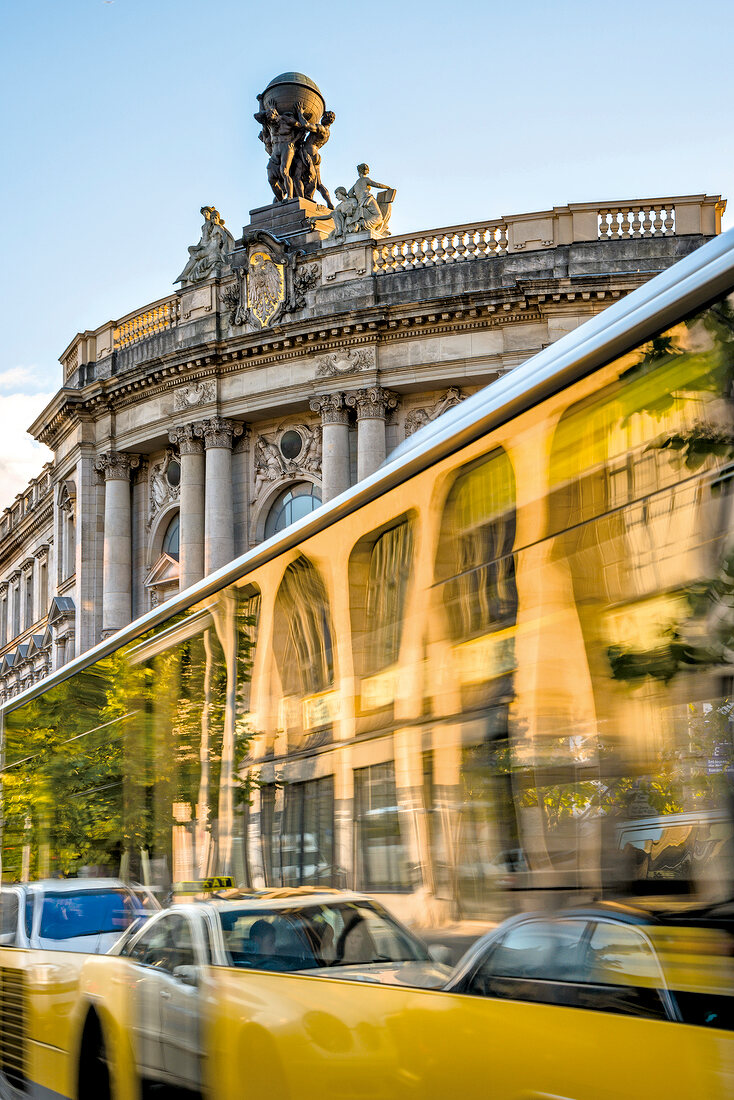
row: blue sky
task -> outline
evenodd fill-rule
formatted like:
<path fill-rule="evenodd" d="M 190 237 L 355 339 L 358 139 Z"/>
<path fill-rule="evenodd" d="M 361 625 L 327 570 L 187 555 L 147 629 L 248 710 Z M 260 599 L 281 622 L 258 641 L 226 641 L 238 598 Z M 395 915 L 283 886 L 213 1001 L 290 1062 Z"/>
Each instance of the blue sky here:
<path fill-rule="evenodd" d="M 539 3 L 413 2 L 323 6 L 281 0 L 279 4 L 231 0 L 0 0 L 0 91 L 4 170 L 0 175 L 4 254 L 0 270 L 0 508 L 6 504 L 48 456 L 22 433 L 61 382 L 58 357 L 77 331 L 92 328 L 168 293 L 199 233 L 201 204 L 215 204 L 235 234 L 249 219 L 248 210 L 271 201 L 254 112 L 256 93 L 281 71 L 303 70 L 320 86 L 337 118 L 322 160 L 326 185 L 352 184 L 355 164 L 367 159 L 375 177 L 398 188 L 391 227 L 397 233 L 544 208 L 569 202 L 706 192 L 728 194 L 734 166 L 730 119 L 734 88 L 731 5 L 704 11 L 687 2 Z"/>

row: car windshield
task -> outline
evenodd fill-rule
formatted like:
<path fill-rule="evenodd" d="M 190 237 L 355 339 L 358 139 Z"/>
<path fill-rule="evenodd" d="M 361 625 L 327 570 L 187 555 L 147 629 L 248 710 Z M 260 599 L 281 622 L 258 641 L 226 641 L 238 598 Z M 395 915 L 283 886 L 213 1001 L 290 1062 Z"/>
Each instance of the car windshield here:
<path fill-rule="evenodd" d="M 429 958 L 425 947 L 397 924 L 377 904 L 362 902 L 342 902 L 330 904 L 310 904 L 287 909 L 250 909 L 222 910 L 220 914 L 225 943 L 233 966 L 280 971 L 289 971 L 330 967 L 364 965 L 383 962 L 424 961 Z"/>
<path fill-rule="evenodd" d="M 124 891 L 105 890 L 95 891 L 90 890 L 75 894 L 47 892 L 43 898 L 39 936 L 44 939 L 61 940 L 103 933 L 122 933 L 140 911 L 138 901 Z"/>

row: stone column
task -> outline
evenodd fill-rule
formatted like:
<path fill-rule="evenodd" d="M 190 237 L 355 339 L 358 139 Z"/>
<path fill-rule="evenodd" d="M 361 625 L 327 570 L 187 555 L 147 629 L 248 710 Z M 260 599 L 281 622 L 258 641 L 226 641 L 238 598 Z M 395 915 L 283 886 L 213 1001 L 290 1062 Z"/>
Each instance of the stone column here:
<path fill-rule="evenodd" d="M 196 423 L 195 428 L 196 435 L 203 437 L 206 450 L 205 477 L 204 567 L 206 576 L 231 561 L 234 556 L 234 537 L 232 471 L 232 440 L 243 433 L 244 425 L 235 421 L 216 416 Z"/>
<path fill-rule="evenodd" d="M 310 401 L 310 408 L 320 413 L 322 418 L 322 502 L 326 502 L 346 491 L 350 486 L 349 435 L 349 412 L 342 393 L 333 393 L 316 397 Z"/>
<path fill-rule="evenodd" d="M 180 457 L 181 475 L 180 506 L 180 572 L 179 589 L 184 590 L 204 577 L 205 517 L 205 465 L 203 440 L 196 434 L 196 424 L 187 424 L 169 431 L 169 440 L 178 445 Z"/>
<path fill-rule="evenodd" d="M 397 407 L 399 400 L 398 395 L 377 385 L 359 390 L 346 396 L 346 404 L 356 409 L 358 425 L 358 477 L 360 481 L 378 469 L 386 457 L 386 441 L 385 424 L 388 411 Z"/>
<path fill-rule="evenodd" d="M 105 477 L 104 535 L 103 554 L 103 583 L 102 638 L 107 637 L 130 622 L 132 613 L 132 576 L 131 502 L 130 481 L 131 470 L 139 466 L 140 458 L 135 455 L 113 452 L 109 452 L 97 458 L 96 467 Z"/>

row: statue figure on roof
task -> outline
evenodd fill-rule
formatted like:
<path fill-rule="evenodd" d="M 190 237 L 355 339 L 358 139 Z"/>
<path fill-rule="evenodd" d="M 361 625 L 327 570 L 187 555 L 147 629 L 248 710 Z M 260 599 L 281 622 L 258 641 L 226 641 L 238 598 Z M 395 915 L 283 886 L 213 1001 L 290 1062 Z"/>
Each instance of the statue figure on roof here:
<path fill-rule="evenodd" d="M 321 160 L 320 151 L 329 139 L 330 128 L 335 119 L 335 114 L 330 111 L 325 111 L 319 123 L 315 124 L 307 121 L 301 112 L 301 125 L 304 133 L 297 147 L 293 168 L 295 193 L 313 202 L 316 191 L 322 196 L 328 208 L 333 210 L 333 204 L 329 193 L 321 179 L 320 168 Z"/>
<path fill-rule="evenodd" d="M 369 175 L 369 166 L 365 163 L 357 165 L 358 178 L 347 194 L 357 200 L 357 210 L 355 218 L 359 230 L 367 230 L 379 237 L 389 236 L 389 224 L 392 204 L 397 191 L 388 185 L 372 180 Z M 381 190 L 377 197 L 372 194 L 371 186 Z"/>
<path fill-rule="evenodd" d="M 199 243 L 188 248 L 189 258 L 183 270 L 174 282 L 179 282 L 186 286 L 221 276 L 228 261 L 229 254 L 234 248 L 235 243 L 232 235 L 225 227 L 224 221 L 214 206 L 203 206 L 200 211 L 204 219 Z"/>

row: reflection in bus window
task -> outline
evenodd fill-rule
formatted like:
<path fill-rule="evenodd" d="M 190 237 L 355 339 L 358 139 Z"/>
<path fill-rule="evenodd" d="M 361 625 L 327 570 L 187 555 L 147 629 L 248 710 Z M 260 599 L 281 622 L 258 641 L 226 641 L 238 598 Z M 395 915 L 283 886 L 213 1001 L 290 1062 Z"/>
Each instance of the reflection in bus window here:
<path fill-rule="evenodd" d="M 275 643 L 284 691 L 287 695 L 308 695 L 324 691 L 332 684 L 334 675 L 331 618 L 325 586 L 316 568 L 305 557 L 300 557 L 287 567 L 278 593 Z"/>
<path fill-rule="evenodd" d="M 370 674 L 394 663 L 398 658 L 406 593 L 412 560 L 413 538 L 411 526 L 406 520 L 379 536 L 373 547 L 370 558 L 367 587 L 365 615 L 368 632 L 365 659 L 365 673 Z"/>
<path fill-rule="evenodd" d="M 291 886 L 312 885 L 333 885 L 334 831 L 334 776 L 326 776 L 319 779 L 287 785 L 284 791 L 285 808 L 283 830 L 279 837 L 281 861 L 281 877 L 283 885 Z"/>
<path fill-rule="evenodd" d="M 358 888 L 377 891 L 398 891 L 409 888 L 409 881 L 406 852 L 401 835 L 394 762 L 389 762 L 358 769 L 354 773 L 358 855 L 360 867 Z"/>
<path fill-rule="evenodd" d="M 496 630 L 515 621 L 517 610 L 517 596 L 513 550 L 515 535 L 515 482 L 510 460 L 502 450 L 483 459 L 458 476 L 450 492 L 444 509 L 436 568 L 436 580 L 441 585 L 452 638 L 458 641 Z"/>

